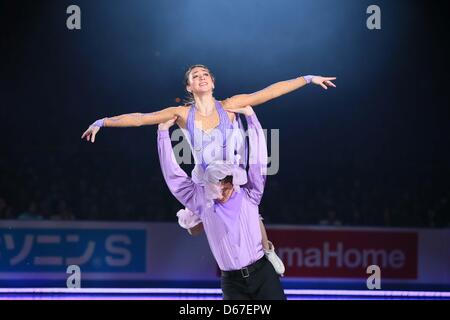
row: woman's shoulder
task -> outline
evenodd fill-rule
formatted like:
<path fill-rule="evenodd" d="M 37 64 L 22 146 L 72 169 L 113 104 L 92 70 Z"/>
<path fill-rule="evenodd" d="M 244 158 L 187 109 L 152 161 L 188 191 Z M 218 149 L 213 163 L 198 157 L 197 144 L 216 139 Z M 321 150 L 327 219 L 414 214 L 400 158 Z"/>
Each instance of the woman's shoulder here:
<path fill-rule="evenodd" d="M 186 105 L 180 105 L 177 107 L 180 111 L 184 112 L 188 112 L 189 110 L 193 105 L 189 104 L 184 104 Z"/>
<path fill-rule="evenodd" d="M 190 108 L 191 110 L 192 105 L 181 105 L 177 107 L 177 115 L 179 118 L 177 122 L 183 129 L 184 127 L 185 129 L 187 121 Z"/>
<path fill-rule="evenodd" d="M 216 100 L 219 102 L 226 113 L 230 121 L 232 122 L 236 119 L 235 114 L 234 112 L 230 111 L 230 109 L 228 108 L 230 104 L 230 98 L 226 98 L 228 99 L 220 100 Z"/>
<path fill-rule="evenodd" d="M 224 109 L 228 109 L 230 106 L 231 101 L 230 98 L 228 98 L 221 100 L 217 100 L 222 106 Z"/>
<path fill-rule="evenodd" d="M 190 105 L 181 105 L 177 107 L 175 108 L 177 108 L 177 112 L 179 116 L 186 116 L 186 118 L 192 106 Z"/>

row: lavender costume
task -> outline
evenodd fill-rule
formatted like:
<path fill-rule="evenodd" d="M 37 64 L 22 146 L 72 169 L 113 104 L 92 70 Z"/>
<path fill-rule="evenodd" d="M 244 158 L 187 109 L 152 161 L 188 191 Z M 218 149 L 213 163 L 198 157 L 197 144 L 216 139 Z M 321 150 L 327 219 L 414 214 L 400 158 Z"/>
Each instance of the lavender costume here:
<path fill-rule="evenodd" d="M 219 125 L 208 133 L 198 128 L 195 124 L 195 105 L 191 106 L 187 117 L 185 137 L 187 136 L 194 158 L 196 166 L 192 172 L 192 177 L 195 182 L 201 184 L 204 182 L 203 175 L 209 163 L 218 160 L 223 160 L 229 163 L 239 163 L 242 168 L 245 169 L 247 160 L 247 147 L 245 143 L 245 135 L 243 131 L 243 125 L 238 113 L 236 116 L 236 120 L 231 122 L 226 112 L 220 102 L 215 99 L 215 106 L 219 116 Z"/>
<path fill-rule="evenodd" d="M 219 118 L 219 125 L 208 133 L 198 128 L 195 123 L 195 114 L 196 108 L 194 103 L 190 108 L 187 119 L 186 127 L 183 131 L 191 148 L 194 158 L 195 166 L 191 174 L 193 181 L 202 186 L 206 186 L 205 181 L 205 171 L 209 164 L 213 162 L 222 160 L 228 163 L 238 163 L 239 167 L 234 168 L 233 179 L 236 191 L 238 191 L 240 185 L 246 184 L 247 179 L 245 170 L 247 165 L 248 147 L 245 141 L 245 134 L 240 115 L 236 113 L 236 118 L 232 123 L 220 102 L 215 99 L 215 105 Z M 190 229 L 201 222 L 199 217 L 186 208 L 177 212 L 178 222 L 180 226 L 186 229 Z M 213 199 L 215 190 L 211 188 L 206 188 L 207 199 Z"/>
<path fill-rule="evenodd" d="M 229 200 L 224 203 L 215 202 L 208 198 L 207 193 L 208 186 L 204 178 L 209 176 L 207 171 L 218 165 L 217 161 L 213 162 L 203 170 L 202 183 L 197 183 L 180 168 L 175 159 L 172 149 L 171 141 L 167 130 L 158 130 L 158 149 L 161 167 L 165 180 L 172 194 L 197 218 L 201 220 L 212 252 L 221 270 L 225 271 L 232 270 L 238 270 L 259 260 L 264 254 L 261 242 L 262 238 L 259 222 L 259 212 L 258 207 L 262 197 L 266 178 L 267 156 L 267 148 L 263 130 L 255 114 L 247 117 L 250 147 L 249 167 L 246 184 L 241 173 L 246 171 L 235 164 L 231 170 L 232 175 L 243 184 L 240 188 L 236 188 Z"/>

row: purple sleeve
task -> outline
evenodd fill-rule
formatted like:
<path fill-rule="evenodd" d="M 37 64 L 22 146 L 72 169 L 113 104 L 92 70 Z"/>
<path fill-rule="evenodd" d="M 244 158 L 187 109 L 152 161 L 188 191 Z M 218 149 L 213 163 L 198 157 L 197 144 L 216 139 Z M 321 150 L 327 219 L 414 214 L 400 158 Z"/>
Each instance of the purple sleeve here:
<path fill-rule="evenodd" d="M 248 183 L 244 186 L 251 200 L 257 205 L 259 205 L 263 195 L 267 172 L 267 162 L 268 158 L 267 153 L 267 146 L 263 130 L 255 114 L 246 117 L 248 125 L 249 143 L 249 147 L 250 151 L 249 156 Z"/>
<path fill-rule="evenodd" d="M 172 194 L 177 198 L 177 200 L 194 213 L 200 216 L 201 214 L 201 208 L 204 203 L 202 187 L 199 186 L 193 182 L 181 168 L 178 164 L 173 153 L 172 146 L 168 130 L 158 130 L 158 153 L 162 172 L 167 185 Z"/>

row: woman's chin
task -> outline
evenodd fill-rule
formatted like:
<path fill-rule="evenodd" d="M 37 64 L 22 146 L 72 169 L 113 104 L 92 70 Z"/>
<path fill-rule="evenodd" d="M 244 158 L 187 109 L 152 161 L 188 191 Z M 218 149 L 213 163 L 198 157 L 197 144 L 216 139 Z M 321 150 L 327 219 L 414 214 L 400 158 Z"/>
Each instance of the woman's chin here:
<path fill-rule="evenodd" d="M 198 88 L 200 89 L 196 91 L 197 95 L 201 95 L 210 94 L 212 93 L 212 89 L 209 87 L 206 87 L 202 88 Z"/>

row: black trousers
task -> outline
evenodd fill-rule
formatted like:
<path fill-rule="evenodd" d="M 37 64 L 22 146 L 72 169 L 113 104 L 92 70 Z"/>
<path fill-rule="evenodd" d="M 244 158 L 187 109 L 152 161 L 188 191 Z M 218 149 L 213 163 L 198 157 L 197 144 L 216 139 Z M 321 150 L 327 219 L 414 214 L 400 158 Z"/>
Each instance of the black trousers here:
<path fill-rule="evenodd" d="M 263 260 L 258 269 L 245 275 L 245 277 L 239 272 L 235 272 L 235 275 L 229 276 L 222 273 L 221 282 L 221 286 L 223 293 L 224 300 L 286 300 L 286 298 L 278 275 L 270 262 L 263 256 Z"/>

